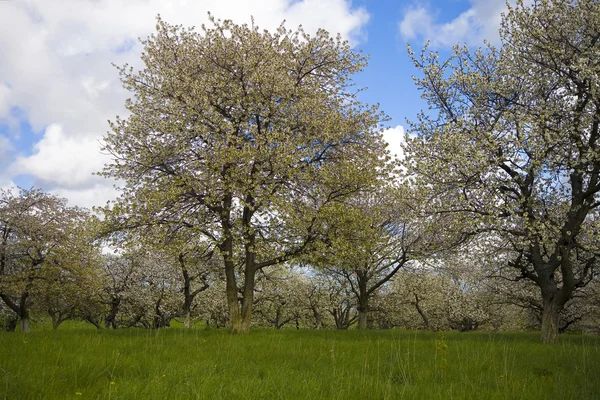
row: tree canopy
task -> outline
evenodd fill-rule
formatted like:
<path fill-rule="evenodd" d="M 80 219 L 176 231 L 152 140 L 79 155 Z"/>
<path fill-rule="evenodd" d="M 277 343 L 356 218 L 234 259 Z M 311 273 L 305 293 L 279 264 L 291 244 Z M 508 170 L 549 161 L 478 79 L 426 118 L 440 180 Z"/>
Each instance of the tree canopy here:
<path fill-rule="evenodd" d="M 411 52 L 415 65 L 423 74 L 415 81 L 434 112 L 420 114 L 417 122 L 411 123 L 411 131 L 416 137 L 408 143 L 409 169 L 420 184 L 432 189 L 431 206 L 436 212 L 457 213 L 463 220 L 462 229 L 471 234 L 485 234 L 492 238 L 488 243 L 505 249 L 506 262 L 517 272 L 510 279 L 529 279 L 538 286 L 543 298 L 542 337 L 545 342 L 556 342 L 559 313 L 569 299 L 598 273 L 600 258 L 600 142 L 600 3 L 592 0 L 568 1 L 541 0 L 528 7 L 520 0 L 502 19 L 500 49 L 492 46 L 472 51 L 465 46 L 455 46 L 452 57 L 442 62 L 437 54 L 426 49 L 418 56 Z"/>
<path fill-rule="evenodd" d="M 350 76 L 366 66 L 366 58 L 352 51 L 348 43 L 321 30 L 311 37 L 301 29 L 291 31 L 282 26 L 273 33 L 251 26 L 212 19 L 212 27 L 202 26 L 202 32 L 170 25 L 158 17 L 155 34 L 142 42 L 145 68 L 137 72 L 126 66 L 120 68 L 123 84 L 134 96 L 125 104 L 131 115 L 114 120 L 105 139 L 105 150 L 114 155 L 114 162 L 105 168 L 104 175 L 125 181 L 121 198 L 110 213 L 117 226 L 132 228 L 161 224 L 175 230 L 186 229 L 194 239 L 211 241 L 222 254 L 231 324 L 234 332 L 248 331 L 252 309 L 255 275 L 259 269 L 287 261 L 308 251 L 323 231 L 322 216 L 347 196 L 367 188 L 384 170 L 387 156 L 379 129 L 384 117 L 375 107 L 366 106 L 357 100 Z M 238 281 L 242 295 L 241 309 L 238 300 Z"/>
<path fill-rule="evenodd" d="M 38 190 L 22 190 L 17 194 L 10 191 L 0 190 L 0 299 L 19 317 L 23 331 L 29 331 L 30 309 L 35 301 L 41 301 L 43 296 L 52 293 L 57 294 L 59 285 L 61 295 L 73 298 L 87 275 L 84 271 L 93 266 L 97 255 L 97 251 L 82 228 L 88 220 L 88 214 L 83 210 L 72 207 L 68 207 L 65 200 Z M 61 301 L 58 297 L 50 295 L 46 305 L 50 311 Z"/>

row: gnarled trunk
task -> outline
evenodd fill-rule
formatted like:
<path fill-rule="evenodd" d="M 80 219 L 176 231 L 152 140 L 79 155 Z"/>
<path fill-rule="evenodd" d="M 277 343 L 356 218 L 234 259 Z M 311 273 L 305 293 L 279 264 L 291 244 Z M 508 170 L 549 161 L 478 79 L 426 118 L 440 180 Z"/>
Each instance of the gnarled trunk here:
<path fill-rule="evenodd" d="M 312 305 L 311 308 L 315 322 L 314 328 L 317 329 L 321 329 L 322 327 L 322 319 L 321 315 L 318 310 L 318 308 L 314 305 Z"/>
<path fill-rule="evenodd" d="M 190 328 L 192 323 L 191 316 L 191 311 L 193 302 L 196 296 L 201 292 L 209 288 L 209 285 L 206 280 L 203 281 L 203 285 L 199 288 L 193 291 L 191 286 L 193 278 L 189 274 L 189 273 L 185 264 L 184 254 L 179 254 L 179 261 L 181 269 L 184 282 L 184 286 L 183 290 L 184 296 L 184 301 L 182 307 L 182 313 L 184 317 L 184 328 Z"/>
<path fill-rule="evenodd" d="M 162 299 L 162 295 L 157 301 L 155 305 L 155 314 L 153 320 L 153 328 L 157 329 L 170 327 L 171 316 L 167 313 L 161 310 L 161 306 L 163 298 Z"/>
<path fill-rule="evenodd" d="M 423 321 L 425 327 L 428 331 L 430 328 L 430 324 L 429 320 L 427 316 L 423 310 L 420 305 L 420 299 L 417 293 L 414 293 L 415 300 L 414 304 L 417 311 L 421 317 Z"/>
<path fill-rule="evenodd" d="M 106 317 L 104 322 L 107 329 L 111 329 L 109 328 L 115 329 L 117 328 L 115 320 L 116 320 L 116 316 L 118 312 L 121 300 L 121 298 L 119 297 L 113 297 L 110 302 L 111 309 L 110 310 Z"/>
<path fill-rule="evenodd" d="M 357 320 L 357 315 L 351 316 L 352 305 L 347 303 L 346 304 L 342 304 L 337 307 L 333 308 L 330 312 L 334 319 L 336 325 L 336 329 L 341 330 L 345 330 L 349 328 L 349 326 Z"/>
<path fill-rule="evenodd" d="M 563 306 L 553 299 L 544 299 L 544 305 L 542 313 L 541 339 L 543 343 L 550 344 L 554 344 L 558 342 L 559 322 L 560 311 L 562 310 Z"/>
<path fill-rule="evenodd" d="M 558 342 L 560 313 L 563 309 L 567 301 L 571 298 L 575 288 L 575 285 L 572 278 L 568 279 L 563 277 L 562 287 L 555 282 L 554 275 L 547 272 L 552 270 L 548 265 L 543 265 L 537 268 L 542 278 L 537 282 L 540 288 L 543 301 L 541 333 L 541 339 L 543 343 L 550 344 L 554 344 Z M 563 249 L 562 257 L 566 258 L 560 262 L 568 263 L 568 249 Z M 563 266 L 561 268 L 568 270 L 569 266 Z"/>
<path fill-rule="evenodd" d="M 0 293 L 0 297 L 5 303 L 18 317 L 21 322 L 21 330 L 24 332 L 29 332 L 30 330 L 29 310 L 27 302 L 29 297 L 29 293 L 25 291 L 20 297 L 18 302 L 13 301 L 9 296 Z M 17 319 L 13 319 L 15 320 L 9 322 L 8 330 L 13 331 L 16 329 Z"/>

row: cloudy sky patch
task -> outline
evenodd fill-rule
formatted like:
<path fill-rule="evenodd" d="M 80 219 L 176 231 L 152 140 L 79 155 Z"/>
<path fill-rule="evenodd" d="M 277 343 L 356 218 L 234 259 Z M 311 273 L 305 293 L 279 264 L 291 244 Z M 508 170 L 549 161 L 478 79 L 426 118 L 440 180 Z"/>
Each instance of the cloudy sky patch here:
<path fill-rule="evenodd" d="M 414 119 L 418 110 L 425 107 L 410 78 L 416 72 L 406 54 L 405 41 L 418 48 L 429 38 L 441 47 L 467 39 L 472 43 L 497 31 L 504 0 L 479 0 L 450 2 L 432 1 L 425 6 L 421 3 L 362 0 L 234 0 L 174 1 L 152 0 L 70 0 L 60 1 L 30 0 L 25 1 L 0 1 L 0 152 L 0 187 L 34 186 L 68 198 L 72 204 L 89 207 L 102 204 L 116 196 L 113 182 L 95 175 L 110 158 L 101 152 L 101 141 L 108 128 L 107 120 L 126 115 L 123 103 L 129 95 L 123 89 L 114 66 L 127 63 L 136 68 L 141 68 L 139 38 L 144 38 L 153 32 L 157 13 L 169 23 L 198 27 L 208 21 L 208 12 L 221 19 L 229 18 L 238 23 L 251 22 L 251 15 L 260 28 L 275 29 L 284 19 L 289 29 L 302 24 L 308 33 L 322 28 L 348 39 L 355 49 L 371 55 L 370 66 L 356 77 L 358 87 L 369 87 L 359 94 L 362 101 L 379 104 L 392 119 L 385 134 L 393 154 L 397 151 L 404 131 L 405 118 Z"/>

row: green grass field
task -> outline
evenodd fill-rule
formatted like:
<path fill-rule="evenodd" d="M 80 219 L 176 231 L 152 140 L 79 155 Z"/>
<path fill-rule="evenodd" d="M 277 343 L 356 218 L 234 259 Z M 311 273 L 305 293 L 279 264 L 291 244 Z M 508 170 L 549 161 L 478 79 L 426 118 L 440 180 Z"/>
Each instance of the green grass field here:
<path fill-rule="evenodd" d="M 348 399 L 600 399 L 600 338 L 575 335 L 563 336 L 558 346 L 540 345 L 537 333 L 444 333 L 389 331 L 330 331 L 256 330 L 245 336 L 235 336 L 220 330 L 190 329 L 96 331 L 87 329 L 64 329 L 56 331 L 39 331 L 28 334 L 16 333 L 0 333 L 0 399 Z"/>

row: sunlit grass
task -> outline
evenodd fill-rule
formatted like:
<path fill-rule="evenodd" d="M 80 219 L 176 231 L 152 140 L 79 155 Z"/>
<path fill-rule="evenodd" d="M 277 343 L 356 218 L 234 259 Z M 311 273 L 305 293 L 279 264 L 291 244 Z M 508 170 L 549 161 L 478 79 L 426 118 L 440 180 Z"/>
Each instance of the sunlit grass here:
<path fill-rule="evenodd" d="M 0 333 L 0 399 L 86 398 L 91 399 L 187 399 L 194 398 L 217 399 L 349 399 L 420 399 L 427 398 L 450 399 L 600 399 L 600 339 L 595 337 L 563 336 L 559 345 L 548 346 L 538 343 L 538 333 L 462 333 L 446 332 L 442 338 L 438 333 L 398 331 L 292 331 L 256 330 L 245 336 L 230 335 L 227 331 L 192 329 L 98 331 L 78 328 L 29 333 Z M 448 351 L 440 351 L 444 342 Z"/>

